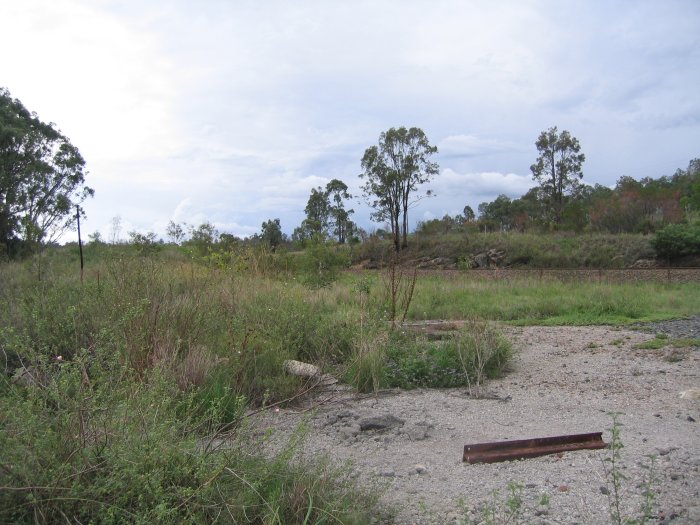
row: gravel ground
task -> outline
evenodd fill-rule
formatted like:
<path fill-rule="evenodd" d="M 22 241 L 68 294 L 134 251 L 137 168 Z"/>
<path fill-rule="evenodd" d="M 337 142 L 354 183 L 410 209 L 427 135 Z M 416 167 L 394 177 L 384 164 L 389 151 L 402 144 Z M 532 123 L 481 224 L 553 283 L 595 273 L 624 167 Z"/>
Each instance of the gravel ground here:
<path fill-rule="evenodd" d="M 652 333 L 664 333 L 672 338 L 700 338 L 700 315 L 687 319 L 682 319 L 640 324 L 635 327 Z"/>
<path fill-rule="evenodd" d="M 508 375 L 487 385 L 493 399 L 472 399 L 463 389 L 383 392 L 376 396 L 360 396 L 343 387 L 317 394 L 305 407 L 266 412 L 257 422 L 261 428 L 277 429 L 269 443 L 274 447 L 306 417 L 311 430 L 303 451 L 310 456 L 327 455 L 341 463 L 349 461 L 361 484 L 382 490 L 382 501 L 397 510 L 396 524 L 433 524 L 478 522 L 479 508 L 492 500 L 494 489 L 505 495 L 509 481 L 523 484 L 524 523 L 610 523 L 608 494 L 612 487 L 605 474 L 607 450 L 573 452 L 518 461 L 471 465 L 461 462 L 465 444 L 602 431 L 604 441 L 610 442 L 613 411 L 619 415 L 623 445 L 621 473 L 627 476 L 620 499 L 624 515 L 633 515 L 642 503 L 643 481 L 650 455 L 656 455 L 657 501 L 654 523 L 700 524 L 700 400 L 680 396 L 680 392 L 700 388 L 700 352 L 697 348 L 682 350 L 637 350 L 634 345 L 653 338 L 655 332 L 662 331 L 673 337 L 698 337 L 699 316 L 691 320 L 657 323 L 643 331 L 620 330 L 607 327 L 533 327 L 505 329 L 519 352 Z M 549 505 L 540 505 L 545 494 Z"/>

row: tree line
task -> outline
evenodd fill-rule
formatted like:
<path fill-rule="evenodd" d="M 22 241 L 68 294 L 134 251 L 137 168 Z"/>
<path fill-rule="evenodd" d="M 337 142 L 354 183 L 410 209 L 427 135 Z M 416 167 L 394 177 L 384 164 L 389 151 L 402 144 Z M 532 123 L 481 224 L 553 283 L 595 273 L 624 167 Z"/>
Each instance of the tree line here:
<path fill-rule="evenodd" d="M 535 143 L 538 155 L 530 170 L 537 185 L 516 200 L 504 195 L 478 205 L 478 216 L 469 205 L 459 214 L 419 223 L 416 233 L 425 234 L 471 231 L 545 231 L 652 232 L 669 224 L 697 221 L 700 214 L 700 158 L 690 161 L 688 168 L 658 179 L 621 177 L 614 188 L 582 183 L 585 155 L 578 140 L 568 131 L 553 127 L 540 134 Z M 54 239 L 75 224 L 82 211 L 80 204 L 95 193 L 85 182 L 85 162 L 78 150 L 52 123 L 46 124 L 28 110 L 4 88 L 0 88 L 0 248 L 4 256 L 20 255 Z M 377 144 L 367 148 L 361 159 L 362 196 L 372 208 L 372 219 L 387 226 L 388 230 L 378 229 L 375 233 L 390 238 L 397 253 L 408 246 L 409 210 L 416 202 L 432 195 L 432 190 L 423 188 L 439 173 L 439 164 L 432 159 L 439 152 L 419 127 L 400 127 L 381 132 Z M 353 197 L 344 182 L 335 178 L 325 186 L 312 189 L 305 208 L 305 218 L 289 238 L 283 233 L 279 217 L 263 221 L 260 233 L 246 240 L 218 231 L 208 222 L 196 227 L 171 223 L 166 232 L 171 242 L 200 244 L 245 242 L 266 244 L 273 249 L 282 244 L 292 242 L 298 245 L 333 240 L 339 244 L 359 242 L 369 236 L 351 219 L 355 211 L 345 205 Z M 131 242 L 145 246 L 157 244 L 155 233 L 129 232 Z M 95 233 L 91 240 L 102 243 L 101 234 Z"/>
<path fill-rule="evenodd" d="M 428 234 L 467 231 L 500 232 L 542 232 L 557 231 L 618 233 L 653 233 L 671 224 L 696 222 L 700 216 L 700 159 L 692 159 L 686 169 L 678 169 L 673 175 L 656 178 L 647 177 L 637 180 L 629 176 L 621 176 L 613 188 L 596 184 L 592 186 L 577 182 L 563 195 L 557 207 L 550 204 L 552 197 L 542 186 L 535 186 L 522 196 L 514 199 L 502 194 L 492 201 L 481 203 L 478 207 L 478 216 L 471 221 L 460 215 L 423 222 L 417 226 L 417 233 Z"/>

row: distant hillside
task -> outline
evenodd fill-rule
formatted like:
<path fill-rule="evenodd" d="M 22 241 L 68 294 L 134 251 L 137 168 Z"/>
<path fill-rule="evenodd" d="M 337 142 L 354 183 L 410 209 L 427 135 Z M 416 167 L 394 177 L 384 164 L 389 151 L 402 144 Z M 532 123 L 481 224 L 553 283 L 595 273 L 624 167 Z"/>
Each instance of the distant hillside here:
<path fill-rule="evenodd" d="M 546 268 L 613 268 L 661 265 L 665 261 L 656 261 L 656 255 L 651 243 L 652 236 L 639 234 L 584 234 L 578 235 L 570 233 L 542 234 L 500 233 L 470 233 L 472 234 L 413 235 L 406 250 L 402 252 L 401 258 L 405 263 L 421 267 L 452 268 L 464 269 L 488 266 Z M 354 264 L 369 267 L 381 266 L 390 256 L 392 247 L 389 242 L 374 239 L 353 248 L 352 259 Z M 676 261 L 676 265 L 688 264 L 692 261 Z"/>

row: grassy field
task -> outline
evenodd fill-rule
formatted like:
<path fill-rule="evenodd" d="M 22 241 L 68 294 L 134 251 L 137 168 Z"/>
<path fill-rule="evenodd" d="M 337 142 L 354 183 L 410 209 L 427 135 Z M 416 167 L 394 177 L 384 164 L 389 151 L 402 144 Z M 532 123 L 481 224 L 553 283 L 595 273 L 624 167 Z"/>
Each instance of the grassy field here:
<path fill-rule="evenodd" d="M 81 285 L 75 249 L 56 249 L 39 258 L 0 265 L 0 351 L 4 364 L 0 394 L 0 522 L 21 523 L 82 522 L 129 523 L 366 523 L 379 513 L 376 496 L 356 487 L 347 474 L 322 461 L 307 463 L 297 457 L 304 430 L 291 438 L 287 449 L 272 457 L 260 455 L 260 440 L 247 433 L 244 415 L 249 408 L 282 403 L 310 387 L 306 380 L 283 373 L 286 358 L 310 362 L 365 391 L 387 387 L 466 387 L 477 392 L 480 383 L 499 374 L 513 352 L 495 322 L 520 324 L 615 324 L 687 316 L 700 312 L 700 285 L 657 283 L 619 285 L 530 280 L 486 281 L 465 273 L 456 278 L 421 277 L 413 284 L 409 272 L 389 278 L 385 272 L 341 273 L 346 260 L 323 248 L 292 256 L 252 250 L 237 254 L 195 254 L 173 247 L 145 254 L 131 247 L 98 246 L 86 250 L 87 269 Z M 405 312 L 407 319 L 467 319 L 467 326 L 448 341 L 435 342 L 392 328 L 392 317 L 400 319 Z M 225 431 L 233 446 L 215 453 L 203 444 Z"/>
<path fill-rule="evenodd" d="M 424 277 L 416 289 L 415 298 L 409 313 L 412 319 L 461 319 L 473 316 L 516 324 L 571 325 L 624 324 L 690 316 L 700 312 L 700 283 L 687 283 L 683 284 L 651 282 L 618 284 L 529 279 L 513 279 L 506 281 L 485 280 L 466 276 L 448 280 L 438 277 Z"/>

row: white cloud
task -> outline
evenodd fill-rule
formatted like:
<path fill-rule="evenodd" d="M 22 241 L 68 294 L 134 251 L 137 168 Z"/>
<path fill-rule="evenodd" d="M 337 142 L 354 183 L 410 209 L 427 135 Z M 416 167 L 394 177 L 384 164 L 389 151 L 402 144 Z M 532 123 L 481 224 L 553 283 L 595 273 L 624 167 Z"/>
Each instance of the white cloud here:
<path fill-rule="evenodd" d="M 3 79 L 10 91 L 44 120 L 54 120 L 86 157 L 96 197 L 88 206 L 88 231 L 119 213 L 139 228 L 160 227 L 172 216 L 191 222 L 207 220 L 245 232 L 259 229 L 261 221 L 280 216 L 285 231 L 291 231 L 301 217 L 310 189 L 338 177 L 357 190 L 361 155 L 389 126 L 421 126 L 440 151 L 441 173 L 432 185 L 439 197 L 422 201 L 415 215 L 452 213 L 505 193 L 516 198 L 533 185 L 526 171 L 537 155 L 533 145 L 540 131 L 556 124 L 580 139 L 588 160 L 584 168 L 585 182 L 611 184 L 622 174 L 657 176 L 673 172 L 698 154 L 700 83 L 700 10 L 696 2 L 626 4 L 601 2 L 562 3 L 551 0 L 486 2 L 407 0 L 340 2 L 266 2 L 91 0 L 24 0 L 0 5 L 0 47 L 11 51 L 0 56 Z M 353 203 L 359 223 L 367 223 L 369 210 Z"/>
<path fill-rule="evenodd" d="M 182 222 L 188 222 L 184 218 L 188 209 L 191 208 L 192 200 L 190 197 L 186 197 L 178 204 L 172 214 L 172 220 L 177 223 Z"/>
<path fill-rule="evenodd" d="M 4 75 L 13 82 L 8 86 L 13 95 L 20 98 L 43 119 L 55 121 L 89 160 L 160 157 L 172 154 L 180 145 L 177 122 L 173 118 L 173 107 L 177 89 L 172 62 L 160 52 L 155 34 L 134 29 L 134 25 L 88 2 L 77 0 L 23 0 L 4 7 L 0 13 L 0 36 L 1 47 L 17 51 L 3 54 L 2 64 Z"/>
<path fill-rule="evenodd" d="M 438 148 L 440 155 L 450 157 L 469 157 L 506 152 L 510 150 L 522 150 L 522 147 L 514 143 L 496 139 L 486 139 L 471 135 L 460 134 L 449 136 L 444 139 L 439 143 Z"/>
<path fill-rule="evenodd" d="M 535 185 L 530 176 L 519 175 L 512 173 L 485 172 L 473 173 L 459 173 L 447 168 L 437 177 L 432 185 L 438 195 L 459 195 L 466 199 L 471 200 L 477 196 L 482 197 L 492 196 L 494 198 L 501 194 L 505 194 L 512 198 L 520 197 Z"/>

